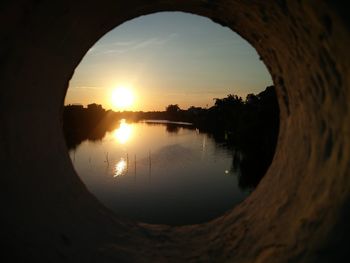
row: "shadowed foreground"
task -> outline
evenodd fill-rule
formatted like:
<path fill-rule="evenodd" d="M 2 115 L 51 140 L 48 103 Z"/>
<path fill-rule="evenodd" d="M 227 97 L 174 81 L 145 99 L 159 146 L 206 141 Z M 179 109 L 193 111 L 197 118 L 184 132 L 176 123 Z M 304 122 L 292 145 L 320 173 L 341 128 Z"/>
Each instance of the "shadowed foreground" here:
<path fill-rule="evenodd" d="M 350 232 L 348 226 L 349 219 L 350 155 L 349 72 L 350 52 L 349 20 L 341 1 L 295 1 L 193 0 L 183 1 L 177 0 L 125 1 L 121 0 L 77 1 L 24 1 L 5 1 L 0 5 L 1 29 L 1 66 L 0 116 L 1 120 L 0 149 L 2 188 L 2 218 L 4 249 L 2 256 L 12 263 L 16 260 L 42 262 L 287 262 L 340 262 L 347 254 Z M 272 165 L 254 193 L 240 205 L 222 217 L 205 224 L 182 227 L 152 226 L 124 220 L 104 208 L 87 190 L 73 170 L 64 141 L 61 124 L 63 102 L 68 82 L 75 68 L 88 49 L 105 33 L 125 21 L 141 15 L 163 10 L 186 11 L 205 16 L 238 32 L 254 46 L 270 71 L 276 87 L 280 108 L 280 130 L 277 148 Z"/>

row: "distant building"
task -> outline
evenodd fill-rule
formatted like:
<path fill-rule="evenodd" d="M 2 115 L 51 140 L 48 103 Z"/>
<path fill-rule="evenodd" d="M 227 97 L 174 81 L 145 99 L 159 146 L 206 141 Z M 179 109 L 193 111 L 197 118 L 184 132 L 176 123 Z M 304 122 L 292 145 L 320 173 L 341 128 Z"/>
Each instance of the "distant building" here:
<path fill-rule="evenodd" d="M 94 103 L 90 104 L 88 104 L 87 107 L 89 110 L 104 110 L 102 107 L 102 105 Z"/>
<path fill-rule="evenodd" d="M 67 109 L 76 110 L 80 109 L 84 109 L 84 106 L 81 104 L 76 103 L 74 104 L 69 104 L 64 107 Z"/>

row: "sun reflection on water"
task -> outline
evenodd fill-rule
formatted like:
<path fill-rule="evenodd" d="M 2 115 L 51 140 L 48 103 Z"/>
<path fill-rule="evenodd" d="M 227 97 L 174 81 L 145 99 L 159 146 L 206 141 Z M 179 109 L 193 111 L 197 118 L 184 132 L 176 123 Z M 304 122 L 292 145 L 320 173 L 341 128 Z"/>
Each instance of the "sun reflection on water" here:
<path fill-rule="evenodd" d="M 124 158 L 121 158 L 120 161 L 115 164 L 115 168 L 114 175 L 113 177 L 117 177 L 123 175 L 123 173 L 125 173 L 127 169 L 127 163 Z"/>
<path fill-rule="evenodd" d="M 115 130 L 113 134 L 115 139 L 121 144 L 125 144 L 130 138 L 132 134 L 132 127 L 130 124 L 126 123 L 126 121 L 127 120 L 123 119 L 120 121 L 120 125 L 119 128 Z"/>

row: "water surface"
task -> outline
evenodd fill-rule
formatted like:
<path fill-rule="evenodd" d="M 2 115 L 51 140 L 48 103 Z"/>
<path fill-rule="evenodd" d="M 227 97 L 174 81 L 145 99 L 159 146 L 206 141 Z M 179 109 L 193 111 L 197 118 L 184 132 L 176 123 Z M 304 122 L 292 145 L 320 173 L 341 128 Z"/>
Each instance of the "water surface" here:
<path fill-rule="evenodd" d="M 115 130 L 106 133 L 102 139 L 97 141 L 84 141 L 69 153 L 76 170 L 87 187 L 104 205 L 119 215 L 148 223 L 178 225 L 200 223 L 208 221 L 225 213 L 243 200 L 249 194 L 238 187 L 238 175 L 233 168 L 232 151 L 220 146 L 207 133 L 202 133 L 185 123 L 150 122 L 128 123 L 124 119 Z"/>

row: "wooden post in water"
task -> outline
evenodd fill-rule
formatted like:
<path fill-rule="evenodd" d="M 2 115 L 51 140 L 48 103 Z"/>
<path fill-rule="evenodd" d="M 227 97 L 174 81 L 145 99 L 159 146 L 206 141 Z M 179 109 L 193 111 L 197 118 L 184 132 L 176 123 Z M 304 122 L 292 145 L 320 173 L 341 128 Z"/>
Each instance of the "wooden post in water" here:
<path fill-rule="evenodd" d="M 149 181 L 151 181 L 151 165 L 152 167 L 151 160 L 151 151 L 149 151 Z"/>
<path fill-rule="evenodd" d="M 134 178 L 136 182 L 136 153 L 134 156 Z"/>
<path fill-rule="evenodd" d="M 126 167 L 126 169 L 125 176 L 128 172 L 129 168 L 129 159 L 128 154 L 127 152 L 126 159 L 126 163 L 127 161 Z"/>
<path fill-rule="evenodd" d="M 109 163 L 108 152 L 106 154 L 106 161 L 108 167 L 109 165 Z"/>

